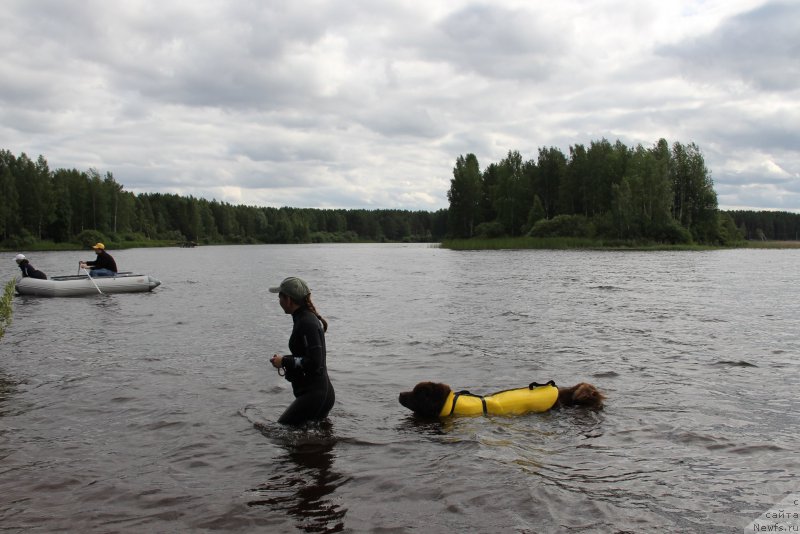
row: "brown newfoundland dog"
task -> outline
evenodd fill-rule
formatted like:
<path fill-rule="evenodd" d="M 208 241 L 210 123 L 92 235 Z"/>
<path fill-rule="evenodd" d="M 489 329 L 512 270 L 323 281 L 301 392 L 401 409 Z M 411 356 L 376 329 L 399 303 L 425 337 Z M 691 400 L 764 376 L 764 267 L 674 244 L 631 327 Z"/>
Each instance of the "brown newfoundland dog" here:
<path fill-rule="evenodd" d="M 442 383 L 426 382 L 419 382 L 412 391 L 400 392 L 399 397 L 400 404 L 417 414 L 424 417 L 435 417 L 439 416 L 452 390 L 448 385 Z M 603 401 L 606 396 L 590 383 L 582 382 L 571 387 L 558 387 L 558 397 L 555 406 L 579 406 L 599 410 L 603 408 Z"/>

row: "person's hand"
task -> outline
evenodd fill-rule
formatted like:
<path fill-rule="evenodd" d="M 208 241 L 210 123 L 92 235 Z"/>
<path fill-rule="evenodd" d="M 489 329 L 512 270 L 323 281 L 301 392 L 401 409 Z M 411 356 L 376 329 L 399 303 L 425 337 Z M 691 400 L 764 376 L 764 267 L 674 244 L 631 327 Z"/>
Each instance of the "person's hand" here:
<path fill-rule="evenodd" d="M 81 261 L 80 263 L 79 261 L 79 266 L 82 268 L 86 268 L 87 264 L 83 261 Z"/>
<path fill-rule="evenodd" d="M 272 358 L 270 360 L 271 364 L 276 368 L 281 368 L 282 366 L 282 356 L 278 354 L 274 354 Z"/>

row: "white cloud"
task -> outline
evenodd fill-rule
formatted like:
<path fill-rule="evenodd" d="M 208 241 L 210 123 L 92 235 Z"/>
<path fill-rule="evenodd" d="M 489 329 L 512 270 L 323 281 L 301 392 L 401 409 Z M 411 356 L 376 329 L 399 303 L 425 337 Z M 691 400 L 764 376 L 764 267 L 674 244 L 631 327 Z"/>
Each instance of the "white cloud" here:
<path fill-rule="evenodd" d="M 698 143 L 715 180 L 721 207 L 775 208 L 799 211 L 800 155 L 797 43 L 800 9 L 796 3 L 749 0 L 589 0 L 546 4 L 519 0 L 347 2 L 314 1 L 229 3 L 220 0 L 139 2 L 9 0 L 0 14 L 0 148 L 46 157 L 51 167 L 107 170 L 131 192 L 170 192 L 231 202 L 274 206 L 435 209 L 447 206 L 446 193 L 456 157 L 473 151 L 484 168 L 514 150 L 531 159 L 542 146 L 567 147 L 601 138 L 650 145 L 663 136 L 671 142 Z"/>

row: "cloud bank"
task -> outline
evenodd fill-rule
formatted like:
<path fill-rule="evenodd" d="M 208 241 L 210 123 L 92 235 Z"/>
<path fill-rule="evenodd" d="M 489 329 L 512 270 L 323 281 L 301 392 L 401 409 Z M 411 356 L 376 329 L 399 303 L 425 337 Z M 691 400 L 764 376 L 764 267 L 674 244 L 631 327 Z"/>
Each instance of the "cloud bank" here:
<path fill-rule="evenodd" d="M 488 2 L 442 1 L 335 2 L 314 0 L 292 2 L 144 1 L 117 3 L 100 1 L 10 0 L 0 15 L 0 148 L 46 157 L 52 168 L 107 171 L 132 192 L 167 192 L 250 205 L 308 207 L 435 209 L 447 207 L 446 193 L 457 156 L 474 152 L 483 168 L 517 149 L 525 159 L 535 158 L 539 147 L 559 146 L 566 154 L 570 145 L 602 139 L 649 146 L 659 140 L 698 144 L 704 155 L 723 209 L 773 209 L 800 211 L 800 38 L 800 3 L 745 0 L 657 1 L 590 0 L 550 4 L 510 0 Z"/>

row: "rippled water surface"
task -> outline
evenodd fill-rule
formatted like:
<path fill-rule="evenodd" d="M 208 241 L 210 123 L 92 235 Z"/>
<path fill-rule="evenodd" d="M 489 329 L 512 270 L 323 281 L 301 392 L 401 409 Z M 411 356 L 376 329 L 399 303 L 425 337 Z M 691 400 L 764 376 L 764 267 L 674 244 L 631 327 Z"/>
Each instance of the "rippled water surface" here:
<path fill-rule="evenodd" d="M 13 322 L 0 344 L 0 524 L 3 531 L 168 532 L 416 531 L 509 532 L 741 532 L 743 527 L 789 493 L 800 493 L 798 362 L 800 344 L 800 251 L 740 250 L 706 252 L 452 251 L 418 245 L 296 245 L 112 251 L 120 267 L 156 276 L 164 283 L 152 293 L 61 299 L 15 297 Z M 329 320 L 328 360 L 338 400 L 327 423 L 296 431 L 274 423 L 292 398 L 290 387 L 268 364 L 270 354 L 285 351 L 292 322 L 265 288 L 294 273 L 309 281 L 318 309 Z M 597 413 L 571 409 L 513 418 L 483 417 L 420 421 L 397 403 L 397 394 L 426 379 L 483 394 L 551 379 L 561 386 L 589 380 L 608 394 L 606 409 Z M 84 253 L 31 253 L 32 263 L 49 274 L 72 274 Z M 17 273 L 9 254 L 0 271 L 5 281 Z"/>

